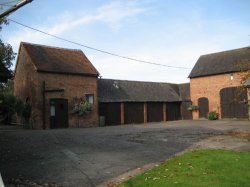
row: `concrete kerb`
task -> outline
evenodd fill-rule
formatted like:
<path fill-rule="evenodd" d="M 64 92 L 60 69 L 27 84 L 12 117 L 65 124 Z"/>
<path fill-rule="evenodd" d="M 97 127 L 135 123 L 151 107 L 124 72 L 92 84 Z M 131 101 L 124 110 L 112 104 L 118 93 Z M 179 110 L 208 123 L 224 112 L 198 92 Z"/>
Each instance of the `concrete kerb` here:
<path fill-rule="evenodd" d="M 190 147 L 169 157 L 169 158 L 163 161 L 157 163 L 153 163 L 147 164 L 139 168 L 137 168 L 135 169 L 122 174 L 107 181 L 96 186 L 99 187 L 107 187 L 111 186 L 114 187 L 123 182 L 128 180 L 133 177 L 148 170 L 150 170 L 154 168 L 154 167 L 158 167 L 161 164 L 166 162 L 175 157 L 182 155 L 187 152 L 198 149 L 194 146 L 190 146 Z"/>

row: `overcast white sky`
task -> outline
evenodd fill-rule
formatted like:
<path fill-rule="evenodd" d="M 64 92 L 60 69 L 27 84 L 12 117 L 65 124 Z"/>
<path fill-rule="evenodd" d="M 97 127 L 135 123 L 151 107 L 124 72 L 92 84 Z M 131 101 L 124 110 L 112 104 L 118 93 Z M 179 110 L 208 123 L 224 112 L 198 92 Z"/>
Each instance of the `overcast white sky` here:
<path fill-rule="evenodd" d="M 180 66 L 192 68 L 200 55 L 210 53 L 249 46 L 250 42 L 250 0 L 244 0 L 128 0 L 74 0 L 70 1 L 66 0 L 55 1 L 47 0 L 34 0 L 32 3 L 25 6 L 9 16 L 9 18 L 30 26 L 72 41 L 121 55 L 162 64 L 173 66 Z M 67 48 L 80 49 L 84 52 L 98 70 L 103 78 L 180 83 L 189 81 L 187 78 L 192 69 L 177 69 L 145 64 L 122 59 L 104 54 L 79 46 L 56 39 L 28 29 L 14 23 L 10 22 L 9 26 L 5 26 L 0 34 L 2 39 L 11 44 L 16 52 L 21 41 Z M 11 0 L 0 0 L 1 3 L 7 2 Z"/>

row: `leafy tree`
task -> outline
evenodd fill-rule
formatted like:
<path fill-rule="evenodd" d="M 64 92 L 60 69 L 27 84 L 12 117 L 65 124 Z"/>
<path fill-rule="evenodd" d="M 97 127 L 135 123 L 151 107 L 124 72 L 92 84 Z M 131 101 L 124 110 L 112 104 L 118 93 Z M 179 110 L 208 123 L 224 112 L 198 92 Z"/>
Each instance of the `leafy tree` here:
<path fill-rule="evenodd" d="M 238 66 L 241 70 L 242 74 L 241 78 L 241 82 L 242 86 L 245 86 L 249 80 L 250 78 L 250 60 L 246 60 L 245 62 L 242 62 L 238 64 Z"/>
<path fill-rule="evenodd" d="M 10 44 L 4 43 L 0 38 L 0 59 L 2 63 L 3 64 L 4 64 L 6 68 L 10 70 L 11 65 L 12 67 L 12 62 L 15 58 L 15 54 L 16 55 L 13 51 L 12 46 Z"/>
<path fill-rule="evenodd" d="M 16 55 L 13 50 L 11 45 L 3 42 L 1 38 L 0 39 L 0 62 L 5 65 L 6 68 L 10 70 L 11 65 L 12 67 L 12 62 L 15 58 L 15 54 Z M 0 20 L 0 31 L 2 30 L 2 26 L 4 25 L 8 25 L 8 21 L 4 18 L 3 18 L 1 19 Z"/>
<path fill-rule="evenodd" d="M 0 30 L 2 30 L 2 25 L 5 24 L 6 24 L 7 26 L 8 22 L 5 18 L 1 18 L 3 19 L 0 19 Z"/>
<path fill-rule="evenodd" d="M 250 78 L 250 70 L 246 70 L 248 71 L 245 71 L 242 77 L 241 81 L 243 86 L 246 85 Z"/>
<path fill-rule="evenodd" d="M 10 124 L 12 121 L 12 119 L 15 114 L 25 120 L 25 123 L 29 123 L 29 120 L 31 116 L 31 113 L 32 109 L 30 104 L 29 103 L 25 103 L 20 99 L 14 96 L 13 93 L 13 81 L 9 80 L 5 85 L 1 87 L 0 98 L 0 122 L 2 122 L 5 124 Z"/>
<path fill-rule="evenodd" d="M 16 113 L 20 115 L 22 113 L 23 107 L 23 102 L 15 97 L 13 94 L 13 84 L 10 80 L 6 83 L 0 83 L 0 121 L 4 122 L 5 124 L 9 124 L 11 121 L 12 116 Z M 3 64 L 11 73 L 10 67 L 12 66 L 12 62 L 15 58 L 16 53 L 14 53 L 11 45 L 3 42 L 1 38 L 0 39 L 0 63 Z M 2 30 L 3 25 L 8 25 L 8 21 L 4 18 L 0 18 L 0 33 Z"/>
<path fill-rule="evenodd" d="M 13 93 L 13 83 L 10 79 L 6 84 L 2 84 L 0 88 L 1 89 L 0 96 L 0 122 L 2 122 L 6 124 L 10 124 L 13 116 L 16 112 L 19 117 L 22 113 L 24 106 L 23 102 L 19 99 L 14 96 Z"/>

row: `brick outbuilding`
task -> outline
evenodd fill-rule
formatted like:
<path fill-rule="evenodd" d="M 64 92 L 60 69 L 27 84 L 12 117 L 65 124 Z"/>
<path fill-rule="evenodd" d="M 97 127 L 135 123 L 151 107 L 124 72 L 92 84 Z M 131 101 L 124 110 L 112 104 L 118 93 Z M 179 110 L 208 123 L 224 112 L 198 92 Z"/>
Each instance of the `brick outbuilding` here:
<path fill-rule="evenodd" d="M 38 129 L 45 128 L 76 127 L 83 127 L 96 126 L 99 124 L 98 115 L 98 103 L 97 82 L 99 74 L 95 68 L 81 50 L 76 50 L 46 46 L 22 42 L 20 45 L 14 76 L 14 94 L 25 102 L 29 102 L 32 107 L 31 123 L 33 127 Z M 87 99 L 92 105 L 91 111 L 84 117 L 80 118 L 75 114 L 72 113 L 74 105 L 82 99 Z"/>
<path fill-rule="evenodd" d="M 186 109 L 190 106 L 189 83 L 183 84 L 177 84 L 154 82 L 128 81 L 126 80 L 99 79 L 98 87 L 99 103 L 99 114 L 105 118 L 105 125 L 117 125 L 122 124 L 140 123 L 155 122 L 176 120 L 187 119 L 192 119 L 192 113 Z"/>
<path fill-rule="evenodd" d="M 190 90 L 191 100 L 194 105 L 199 107 L 199 111 L 193 111 L 193 119 L 206 118 L 209 111 L 214 111 L 218 112 L 220 118 L 249 118 L 248 111 L 249 95 L 249 88 L 244 87 L 242 84 L 242 79 L 248 69 L 249 71 L 250 63 L 250 47 L 245 47 L 247 48 L 243 48 L 220 52 L 201 56 L 196 63 L 189 76 L 190 80 Z"/>

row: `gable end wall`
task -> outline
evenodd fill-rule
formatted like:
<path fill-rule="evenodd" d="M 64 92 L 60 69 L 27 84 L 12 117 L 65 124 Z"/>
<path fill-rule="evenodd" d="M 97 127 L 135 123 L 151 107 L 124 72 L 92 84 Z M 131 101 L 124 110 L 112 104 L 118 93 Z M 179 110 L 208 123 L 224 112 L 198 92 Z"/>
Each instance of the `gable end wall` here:
<path fill-rule="evenodd" d="M 50 115 L 49 108 L 50 110 L 49 102 L 51 98 L 62 98 L 68 100 L 68 109 L 69 127 L 83 127 L 98 126 L 99 122 L 98 113 L 98 106 L 97 83 L 97 77 L 84 76 L 76 75 L 56 74 L 50 73 L 41 73 L 37 72 L 35 67 L 27 53 L 24 47 L 21 47 L 19 53 L 18 59 L 15 71 L 14 82 L 14 95 L 20 99 L 25 102 L 28 97 L 32 106 L 32 114 L 31 119 L 32 127 L 36 129 L 43 129 L 43 104 L 42 85 L 44 80 L 46 84 L 46 89 L 64 89 L 64 92 L 50 92 L 46 93 L 46 98 L 45 102 L 46 110 L 46 121 L 45 128 L 51 128 L 50 123 Z M 78 97 L 78 98 L 86 96 L 84 94 L 94 94 L 94 104 L 91 111 L 84 117 L 78 118 L 76 114 L 72 114 L 74 103 L 74 98 Z M 17 119 L 19 123 L 25 123 L 21 119 Z"/>
<path fill-rule="evenodd" d="M 37 84 L 38 79 L 35 67 L 31 61 L 26 51 L 23 47 L 21 47 L 19 53 L 18 60 L 16 66 L 14 78 L 14 95 L 19 98 L 20 98 L 24 103 L 28 97 L 29 99 L 32 104 L 36 104 L 36 102 L 38 95 L 36 86 Z M 19 118 L 18 123 L 22 123 Z M 35 112 L 35 111 L 31 113 L 33 113 L 32 116 Z"/>
<path fill-rule="evenodd" d="M 190 91 L 192 104 L 198 106 L 198 99 L 202 97 L 204 97 L 208 98 L 209 102 L 209 111 L 215 111 L 219 113 L 219 116 L 221 116 L 220 97 L 220 90 L 224 88 L 231 87 L 236 87 L 241 86 L 241 78 L 243 74 L 241 73 L 230 73 L 226 74 L 216 75 L 203 77 L 193 78 L 190 79 Z M 198 112 L 193 112 L 193 119 L 199 119 L 199 112 L 197 111 Z M 231 75 L 233 75 L 233 80 L 231 80 Z"/>

